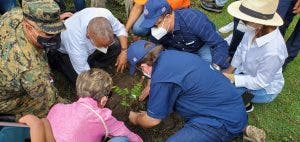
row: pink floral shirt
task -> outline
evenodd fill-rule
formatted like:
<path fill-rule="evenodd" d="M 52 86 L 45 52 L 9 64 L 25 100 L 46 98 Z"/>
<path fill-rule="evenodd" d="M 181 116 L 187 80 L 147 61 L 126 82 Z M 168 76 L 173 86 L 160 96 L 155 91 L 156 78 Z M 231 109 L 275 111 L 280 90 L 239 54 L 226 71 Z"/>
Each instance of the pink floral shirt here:
<path fill-rule="evenodd" d="M 79 103 L 83 103 L 89 106 L 99 114 L 104 120 L 109 132 L 109 136 L 113 137 L 114 136 L 124 136 L 128 137 L 129 141 L 136 142 L 142 142 L 142 140 L 139 136 L 132 132 L 125 126 L 123 122 L 119 121 L 114 117 L 112 115 L 112 111 L 107 108 L 99 108 L 96 101 L 93 99 L 88 97 L 86 98 L 80 98 L 78 101 L 71 104 L 62 104 L 60 103 L 53 106 L 50 110 L 47 117 L 51 125 L 52 129 L 56 142 L 100 142 L 105 136 L 105 129 L 102 123 L 97 115 L 93 112 Z"/>

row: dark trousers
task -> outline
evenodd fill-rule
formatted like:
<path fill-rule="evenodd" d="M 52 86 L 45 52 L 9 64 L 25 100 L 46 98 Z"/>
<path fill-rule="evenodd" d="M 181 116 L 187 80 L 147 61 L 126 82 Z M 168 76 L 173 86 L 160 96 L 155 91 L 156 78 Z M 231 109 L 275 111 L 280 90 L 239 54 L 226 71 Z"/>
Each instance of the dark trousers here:
<path fill-rule="evenodd" d="M 281 34 L 284 35 L 288 27 L 293 20 L 294 16 L 296 16 L 297 15 L 293 13 L 293 8 L 297 0 L 280 0 L 279 3 L 278 10 L 277 10 L 279 14 L 283 19 L 285 24 L 280 27 Z M 298 21 L 295 28 L 286 43 L 288 53 L 288 57 L 285 62 L 285 65 L 293 60 L 297 55 L 299 51 L 300 47 L 300 24 L 299 19 Z"/>
<path fill-rule="evenodd" d="M 97 50 L 92 54 L 88 57 L 88 63 L 91 69 L 92 68 L 101 68 L 109 72 L 111 71 L 112 65 L 113 67 L 116 60 L 116 59 L 120 52 L 120 45 L 119 40 L 115 39 L 116 42 L 108 48 L 108 52 L 105 54 Z M 68 55 L 60 52 L 56 50 L 53 50 L 48 52 L 48 59 L 51 69 L 55 69 L 60 72 L 70 81 L 72 85 L 76 85 L 76 79 L 78 75 L 74 69 Z"/>

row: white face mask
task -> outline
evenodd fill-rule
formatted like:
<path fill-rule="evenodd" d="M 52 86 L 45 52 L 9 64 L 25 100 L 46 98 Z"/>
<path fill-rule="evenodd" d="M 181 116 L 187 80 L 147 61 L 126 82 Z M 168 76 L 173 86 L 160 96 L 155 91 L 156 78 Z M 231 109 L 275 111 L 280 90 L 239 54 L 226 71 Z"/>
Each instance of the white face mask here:
<path fill-rule="evenodd" d="M 242 32 L 246 32 L 247 30 L 247 28 L 245 24 L 242 20 L 239 20 L 239 22 L 237 26 L 237 30 L 241 31 Z"/>
<path fill-rule="evenodd" d="M 153 37 L 154 37 L 158 40 L 159 40 L 168 33 L 168 31 L 170 24 L 167 29 L 163 28 L 164 23 L 165 19 L 164 18 L 162 25 L 163 26 L 156 28 L 158 27 L 152 27 L 151 29 L 151 33 Z"/>
<path fill-rule="evenodd" d="M 249 25 L 246 25 L 247 29 L 247 31 L 252 32 L 256 30 L 257 29 Z"/>
<path fill-rule="evenodd" d="M 246 25 L 241 19 L 238 24 L 237 29 L 238 30 L 242 32 L 251 32 L 257 30 L 253 27 L 248 25 Z"/>
<path fill-rule="evenodd" d="M 143 72 L 143 75 L 150 79 L 151 79 L 151 75 L 147 73 Z"/>
<path fill-rule="evenodd" d="M 149 72 L 149 73 L 145 73 L 147 72 L 145 71 L 147 70 L 143 69 L 141 70 L 144 76 L 150 79 L 151 79 L 151 74 L 150 74 L 151 71 L 147 71 L 148 72 Z"/>

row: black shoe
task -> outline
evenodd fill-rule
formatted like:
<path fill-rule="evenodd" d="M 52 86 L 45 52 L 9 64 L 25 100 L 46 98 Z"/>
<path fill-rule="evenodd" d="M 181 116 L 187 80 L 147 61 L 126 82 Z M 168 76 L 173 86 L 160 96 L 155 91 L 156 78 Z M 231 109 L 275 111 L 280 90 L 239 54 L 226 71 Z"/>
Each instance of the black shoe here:
<path fill-rule="evenodd" d="M 200 0 L 201 5 L 203 9 L 210 11 L 217 12 L 219 13 L 220 11 L 221 13 L 224 6 L 220 6 L 216 5 L 215 1 L 209 0 Z"/>
<path fill-rule="evenodd" d="M 246 112 L 249 113 L 253 111 L 254 109 L 254 107 L 252 103 L 249 103 L 246 107 Z"/>
<path fill-rule="evenodd" d="M 253 100 L 254 95 L 249 91 L 245 91 L 242 95 L 243 102 L 246 107 L 249 103 L 251 103 L 252 98 Z"/>

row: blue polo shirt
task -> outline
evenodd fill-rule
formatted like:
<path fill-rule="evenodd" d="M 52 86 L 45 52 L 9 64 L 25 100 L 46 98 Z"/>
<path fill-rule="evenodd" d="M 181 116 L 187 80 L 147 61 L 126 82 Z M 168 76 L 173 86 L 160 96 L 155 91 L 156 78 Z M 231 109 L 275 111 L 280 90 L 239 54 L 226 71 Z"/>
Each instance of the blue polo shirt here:
<path fill-rule="evenodd" d="M 220 72 L 214 69 L 210 64 L 194 54 L 172 50 L 165 51 L 162 51 L 158 59 L 154 64 L 151 79 L 150 97 L 147 106 L 147 114 L 151 117 L 159 119 L 163 119 L 174 111 L 179 113 L 184 118 L 186 122 L 197 124 L 203 124 L 218 128 L 224 125 L 228 131 L 234 134 L 242 132 L 243 128 L 245 128 L 247 124 L 247 116 L 243 102 L 241 97 L 238 93 L 235 88 L 225 76 Z"/>
<path fill-rule="evenodd" d="M 188 52 L 195 53 L 205 44 L 211 47 L 212 58 L 212 62 L 224 68 L 225 68 L 229 65 L 226 61 L 228 54 L 228 45 L 226 41 L 219 35 L 213 23 L 209 20 L 207 16 L 198 10 L 189 8 L 187 9 L 183 9 L 175 10 L 175 16 L 174 31 L 171 33 L 169 33 L 159 40 L 157 40 L 153 37 L 150 38 L 152 42 L 162 44 L 165 48 L 169 48 Z"/>

